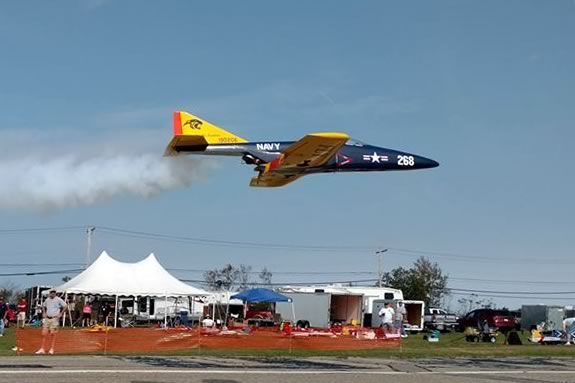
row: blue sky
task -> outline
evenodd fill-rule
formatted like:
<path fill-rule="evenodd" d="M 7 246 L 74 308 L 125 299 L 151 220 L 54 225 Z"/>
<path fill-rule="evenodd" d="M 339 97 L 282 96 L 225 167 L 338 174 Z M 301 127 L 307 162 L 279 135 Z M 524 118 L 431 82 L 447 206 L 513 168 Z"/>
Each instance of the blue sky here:
<path fill-rule="evenodd" d="M 5 181 L 0 188 L 0 229 L 43 228 L 95 225 L 180 236 L 276 244 L 349 247 L 350 251 L 318 251 L 202 246 L 191 243 L 136 239 L 95 230 L 93 254 L 105 249 L 118 260 L 138 260 L 153 251 L 166 267 L 204 269 L 242 263 L 275 271 L 274 281 L 362 279 L 370 275 L 287 276 L 281 271 L 377 271 L 373 248 L 393 248 L 384 256 L 384 269 L 412 264 L 416 253 L 396 249 L 421 250 L 452 276 L 451 287 L 505 291 L 574 291 L 573 272 L 575 178 L 571 165 L 575 115 L 575 3 L 571 1 L 441 1 L 279 2 L 257 1 L 170 2 L 85 0 L 75 1 L 2 3 L 0 9 L 0 173 Z M 102 163 L 81 182 L 99 183 L 115 170 L 111 157 L 161 156 L 171 133 L 171 111 L 189 110 L 247 139 L 296 139 L 312 131 L 344 131 L 363 141 L 428 156 L 442 163 L 439 168 L 414 172 L 309 176 L 283 189 L 255 189 L 247 187 L 253 170 L 236 159 L 191 162 L 189 186 L 174 185 L 145 199 L 140 195 L 134 169 L 124 181 L 131 184 L 96 199 L 93 204 L 78 203 L 76 207 L 37 209 L 21 188 L 35 188 L 35 198 L 41 198 L 50 180 L 66 188 L 75 178 L 45 171 L 45 167 L 62 159 Z M 83 229 L 43 233 L 0 234 L 3 263 L 84 262 L 86 237 Z M 0 284 L 10 281 L 24 287 L 34 283 L 56 283 L 61 276 L 0 278 Z M 545 300 L 497 298 L 498 303 L 508 305 L 543 302 L 575 304 L 575 293 L 572 299 Z M 465 278 L 536 282 L 540 283 L 476 281 Z M 181 278 L 198 279 L 198 274 L 179 272 Z M 4 266 L 7 273 L 31 269 Z"/>

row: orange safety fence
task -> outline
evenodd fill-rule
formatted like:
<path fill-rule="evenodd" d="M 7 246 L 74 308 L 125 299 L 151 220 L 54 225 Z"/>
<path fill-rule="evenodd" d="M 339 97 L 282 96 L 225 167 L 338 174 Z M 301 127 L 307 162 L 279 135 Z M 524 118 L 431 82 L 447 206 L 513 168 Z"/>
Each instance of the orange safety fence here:
<path fill-rule="evenodd" d="M 233 349 L 238 350 L 271 349 L 291 351 L 292 350 L 316 350 L 321 351 L 370 349 L 400 346 L 401 339 L 398 334 L 385 334 L 381 329 L 361 329 L 345 335 L 320 330 L 292 331 L 288 332 L 270 328 L 242 329 L 222 331 L 217 329 L 193 328 L 113 328 L 97 327 L 81 329 L 61 329 L 56 333 L 55 353 L 59 354 L 132 352 L 137 353 L 148 353 L 192 349 Z M 32 353 L 39 349 L 42 341 L 41 329 L 35 328 L 17 329 L 16 339 L 19 352 L 27 354 Z M 46 339 L 47 352 L 50 345 L 50 337 Z"/>

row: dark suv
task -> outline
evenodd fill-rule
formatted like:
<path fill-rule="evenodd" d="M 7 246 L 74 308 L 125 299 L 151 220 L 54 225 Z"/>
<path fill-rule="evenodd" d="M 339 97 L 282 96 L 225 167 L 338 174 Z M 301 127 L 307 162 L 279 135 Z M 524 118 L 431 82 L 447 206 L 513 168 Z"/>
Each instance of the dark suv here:
<path fill-rule="evenodd" d="M 462 331 L 467 327 L 472 327 L 477 328 L 483 325 L 484 321 L 486 320 L 490 328 L 496 328 L 502 331 L 518 329 L 519 323 L 515 317 L 507 310 L 485 309 L 477 309 L 470 312 L 458 320 L 460 330 Z"/>

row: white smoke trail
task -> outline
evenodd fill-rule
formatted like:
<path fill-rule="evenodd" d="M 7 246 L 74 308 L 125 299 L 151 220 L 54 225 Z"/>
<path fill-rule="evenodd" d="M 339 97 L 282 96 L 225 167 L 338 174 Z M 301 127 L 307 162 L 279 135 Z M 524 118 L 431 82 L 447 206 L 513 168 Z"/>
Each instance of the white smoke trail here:
<path fill-rule="evenodd" d="M 94 157 L 82 160 L 73 155 L 44 160 L 31 158 L 23 159 L 0 159 L 0 209 L 19 209 L 49 211 L 64 208 L 84 206 L 108 200 L 117 195 L 134 195 L 144 197 L 154 196 L 164 191 L 190 186 L 193 181 L 201 176 L 200 160 L 181 157 L 163 157 L 157 154 L 144 154 L 109 157 Z"/>

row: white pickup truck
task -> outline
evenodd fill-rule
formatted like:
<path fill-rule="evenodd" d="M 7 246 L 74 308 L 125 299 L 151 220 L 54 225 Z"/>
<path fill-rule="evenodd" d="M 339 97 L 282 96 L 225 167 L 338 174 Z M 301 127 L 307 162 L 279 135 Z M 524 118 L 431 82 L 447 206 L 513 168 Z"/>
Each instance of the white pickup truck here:
<path fill-rule="evenodd" d="M 446 331 L 444 330 L 452 331 L 458 327 L 458 317 L 454 314 L 450 314 L 445 310 L 438 308 L 429 308 L 425 310 L 424 321 L 424 325 L 425 329 L 432 330 Z"/>

